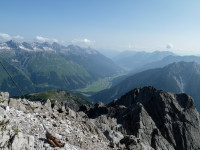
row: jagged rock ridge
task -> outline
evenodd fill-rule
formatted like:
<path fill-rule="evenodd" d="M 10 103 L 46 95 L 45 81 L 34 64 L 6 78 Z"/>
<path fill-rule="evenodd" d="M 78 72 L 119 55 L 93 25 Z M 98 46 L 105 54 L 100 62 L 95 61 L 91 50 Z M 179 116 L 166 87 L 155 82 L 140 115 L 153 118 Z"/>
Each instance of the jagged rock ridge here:
<path fill-rule="evenodd" d="M 194 106 L 194 102 L 191 97 L 190 97 L 185 94 L 174 94 L 158 90 L 152 87 L 145 87 L 143 88 L 137 88 L 129 92 L 123 96 L 118 100 L 116 100 L 106 105 L 100 103 L 89 109 L 82 108 L 90 118 L 95 118 L 101 122 L 97 123 L 102 123 L 103 121 L 99 120 L 103 115 L 107 117 L 116 118 L 118 126 L 122 127 L 122 133 L 125 139 L 121 139 L 120 142 L 125 144 L 127 149 L 137 149 L 135 146 L 134 142 L 126 142 L 131 140 L 134 136 L 140 139 L 140 142 L 144 145 L 149 145 L 152 149 L 173 150 L 189 150 L 200 149 L 200 145 L 199 141 L 200 137 L 200 129 L 199 114 Z"/>

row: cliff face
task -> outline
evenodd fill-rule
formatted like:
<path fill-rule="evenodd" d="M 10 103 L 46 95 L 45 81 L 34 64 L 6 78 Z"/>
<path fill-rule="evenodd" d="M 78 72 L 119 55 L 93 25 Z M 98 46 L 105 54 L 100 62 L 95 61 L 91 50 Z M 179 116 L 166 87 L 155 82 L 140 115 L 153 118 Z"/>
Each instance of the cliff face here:
<path fill-rule="evenodd" d="M 137 88 L 129 92 L 120 98 L 106 105 L 102 103 L 98 103 L 93 106 L 89 105 L 84 105 L 80 107 L 79 112 L 76 112 L 64 105 L 60 104 L 51 105 L 49 100 L 43 104 L 39 102 L 30 102 L 33 108 L 35 113 L 31 111 L 25 100 L 21 99 L 10 99 L 8 93 L 0 93 L 0 148 L 5 149 L 61 149 L 59 148 L 52 148 L 45 138 L 45 132 L 38 118 L 40 117 L 44 125 L 52 134 L 65 143 L 64 149 L 85 149 L 89 150 L 94 149 L 120 149 L 143 150 L 195 150 L 200 149 L 200 143 L 198 142 L 200 138 L 200 126 L 199 115 L 191 98 L 185 94 L 174 94 L 158 90 L 152 87 L 146 87 L 142 88 Z"/>
<path fill-rule="evenodd" d="M 99 118 L 103 114 L 108 117 L 116 118 L 118 126 L 120 126 L 125 139 L 121 139 L 120 142 L 125 144 L 128 149 L 133 149 L 136 144 L 132 142 L 125 142 L 131 138 L 130 135 L 134 136 L 140 139 L 140 144 L 147 145 L 154 149 L 160 149 L 165 150 L 170 149 L 181 150 L 200 149 L 200 145 L 199 141 L 200 137 L 200 128 L 199 115 L 197 111 L 194 106 L 194 102 L 190 97 L 185 94 L 174 94 L 162 91 L 157 90 L 152 87 L 145 87 L 143 88 L 137 88 L 129 92 L 123 96 L 119 99 L 112 102 L 107 105 L 100 104 L 95 106 L 87 111 L 86 112 L 87 115 L 92 118 Z"/>

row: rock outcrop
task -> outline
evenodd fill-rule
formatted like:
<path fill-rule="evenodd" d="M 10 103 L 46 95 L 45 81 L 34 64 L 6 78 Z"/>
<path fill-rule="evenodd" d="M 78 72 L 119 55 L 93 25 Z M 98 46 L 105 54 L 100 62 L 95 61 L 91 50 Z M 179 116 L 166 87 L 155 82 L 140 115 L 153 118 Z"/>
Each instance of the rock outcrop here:
<path fill-rule="evenodd" d="M 67 107 L 65 109 L 65 105 L 61 106 L 60 104 L 52 106 L 49 100 L 43 104 L 39 102 L 29 102 L 33 110 L 33 112 L 29 105 L 25 99 L 17 99 L 9 98 L 8 93 L 0 93 L 0 149 L 7 150 L 21 150 L 28 149 L 26 150 L 37 149 L 49 149 L 47 150 L 56 149 L 78 150 L 81 149 L 100 149 L 104 150 L 109 149 L 109 142 L 104 135 L 90 120 L 83 112 L 76 112 Z M 65 147 L 61 148 L 53 148 L 50 144 L 46 139 L 45 135 L 45 131 L 41 123 L 41 121 L 48 130 L 51 133 L 58 139 L 64 143 L 65 143 Z"/>
<path fill-rule="evenodd" d="M 199 114 L 194 106 L 194 102 L 191 97 L 190 97 L 185 94 L 174 94 L 158 90 L 152 87 L 146 87 L 142 88 L 137 88 L 129 92 L 123 96 L 118 100 L 116 100 L 106 105 L 101 104 L 97 104 L 92 108 L 84 112 L 90 117 L 94 119 L 97 125 L 102 126 L 98 128 L 103 128 L 110 133 L 106 133 L 107 137 L 111 137 L 108 135 L 112 132 L 106 128 L 114 129 L 122 134 L 121 138 L 120 143 L 125 145 L 127 149 L 147 149 L 178 150 L 195 150 L 200 149 L 200 145 L 199 141 L 200 137 L 200 127 Z M 119 139 L 113 144 L 117 147 Z M 107 118 L 112 118 L 109 122 Z M 112 122 L 115 117 L 115 123 Z"/>

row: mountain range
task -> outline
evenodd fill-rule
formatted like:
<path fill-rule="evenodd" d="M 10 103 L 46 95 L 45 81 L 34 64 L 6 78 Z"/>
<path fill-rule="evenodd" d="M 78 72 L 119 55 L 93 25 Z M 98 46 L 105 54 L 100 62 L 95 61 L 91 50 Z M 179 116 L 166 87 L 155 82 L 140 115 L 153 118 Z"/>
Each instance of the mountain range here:
<path fill-rule="evenodd" d="M 127 51 L 122 53 L 114 58 L 113 61 L 92 48 L 83 48 L 76 45 L 72 45 L 64 46 L 54 42 L 51 44 L 46 42 L 42 43 L 35 42 L 31 43 L 26 42 L 20 43 L 12 40 L 4 43 L 0 43 L 0 60 L 6 67 L 13 77 L 13 78 L 25 94 L 29 93 L 40 92 L 51 90 L 71 90 L 84 88 L 89 84 L 101 78 L 115 76 L 124 71 L 120 66 L 132 70 L 126 75 L 118 77 L 112 79 L 112 85 L 110 89 L 104 90 L 98 93 L 94 93 L 91 97 L 95 102 L 98 101 L 108 102 L 119 97 L 128 91 L 134 88 L 149 85 L 155 86 L 157 88 L 176 93 L 185 92 L 193 97 L 197 106 L 198 110 L 200 109 L 198 99 L 200 96 L 198 93 L 199 73 L 199 69 L 200 57 L 196 56 L 179 56 L 167 51 L 156 51 L 151 53 L 145 52 Z M 11 96 L 15 96 L 19 94 L 16 88 L 12 83 L 5 71 L 0 67 L 0 72 L 1 76 L 0 81 L 0 91 L 9 91 Z M 192 60 L 196 63 L 191 63 Z M 170 64 L 174 62 L 178 63 Z"/>
<path fill-rule="evenodd" d="M 51 44 L 46 42 L 42 43 L 35 42 L 31 43 L 24 42 L 20 43 L 12 40 L 4 43 L 0 43 L 0 61 L 4 64 L 24 93 L 39 92 L 54 89 L 65 89 L 69 90 L 84 87 L 88 84 L 100 78 L 117 74 L 123 70 L 110 59 L 106 57 L 97 51 L 90 48 L 82 48 L 78 46 L 74 45 L 64 46 L 57 43 L 53 43 Z M 0 72 L 1 76 L 0 81 L 0 91 L 9 91 L 11 95 L 18 95 L 18 93 L 3 69 L 1 67 Z"/>
<path fill-rule="evenodd" d="M 173 63 L 161 68 L 152 69 L 137 73 L 121 81 L 121 82 L 114 86 L 109 89 L 101 91 L 97 93 L 92 96 L 92 99 L 96 101 L 101 101 L 106 103 L 111 101 L 114 99 L 119 98 L 124 94 L 132 89 L 136 88 L 137 87 L 150 86 L 150 85 L 163 90 L 176 93 L 186 93 L 193 97 L 197 108 L 200 112 L 200 103 L 199 99 L 200 95 L 199 93 L 200 87 L 200 65 L 195 62 L 176 62 L 178 63 Z"/>
<path fill-rule="evenodd" d="M 159 61 L 168 56 L 174 56 L 175 54 L 171 52 L 167 51 L 160 51 L 148 52 L 140 51 L 142 52 L 136 51 L 126 51 L 122 52 L 113 58 L 114 63 L 115 62 L 122 67 L 129 70 L 135 70 L 147 64 Z"/>
<path fill-rule="evenodd" d="M 168 56 L 167 56 L 160 60 L 154 62 L 148 63 L 142 66 L 138 67 L 130 72 L 128 73 L 131 74 L 137 73 L 139 72 L 150 69 L 156 68 L 160 68 L 172 63 L 177 62 L 183 61 L 186 62 L 195 62 L 199 64 L 200 64 L 200 57 L 198 56 L 190 55 L 186 56 L 170 55 Z"/>
<path fill-rule="evenodd" d="M 118 59 L 121 58 L 125 59 L 127 57 L 131 57 L 135 60 L 127 60 L 128 63 L 129 61 L 129 65 L 133 65 L 134 67 L 127 72 L 127 74 L 118 77 L 112 80 L 112 86 L 114 86 L 122 81 L 127 78 L 133 75 L 134 74 L 147 70 L 152 69 L 165 67 L 165 66 L 175 62 L 181 62 L 179 61 L 190 62 L 195 62 L 199 64 L 200 64 L 200 57 L 198 56 L 191 55 L 185 56 L 181 56 L 174 54 L 170 52 L 160 51 L 156 51 L 151 53 L 145 52 L 127 51 L 123 52 L 121 57 L 119 54 Z M 147 60 L 133 57 L 132 55 L 134 54 L 134 56 L 137 54 L 138 52 L 141 56 L 141 58 L 147 58 Z M 136 60 L 138 60 L 138 65 L 133 64 L 132 62 Z M 152 57 L 146 57 L 148 56 L 154 56 Z M 159 56 L 164 56 L 166 57 L 161 57 Z M 158 59 L 158 58 L 162 58 L 163 59 Z M 112 60 L 115 61 L 115 59 Z M 169 54 L 171 55 L 166 55 Z M 120 65 L 119 63 L 118 65 Z M 162 54 L 163 53 L 165 54 Z M 116 62 L 117 64 L 117 61 Z"/>

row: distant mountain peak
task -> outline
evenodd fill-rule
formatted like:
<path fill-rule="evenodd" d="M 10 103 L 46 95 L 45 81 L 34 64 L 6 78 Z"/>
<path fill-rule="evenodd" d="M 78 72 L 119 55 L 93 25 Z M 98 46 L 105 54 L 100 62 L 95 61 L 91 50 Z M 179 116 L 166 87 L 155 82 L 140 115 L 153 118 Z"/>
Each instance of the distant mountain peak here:
<path fill-rule="evenodd" d="M 7 41 L 6 44 L 10 47 L 14 48 L 18 48 L 19 47 L 19 43 L 13 40 L 9 40 L 11 41 Z"/>
<path fill-rule="evenodd" d="M 10 44 L 8 43 L 12 44 L 18 44 L 18 42 L 14 40 L 10 40 L 5 43 Z"/>
<path fill-rule="evenodd" d="M 192 70 L 196 69 L 194 70 L 198 69 L 199 71 L 200 65 L 199 64 L 193 61 L 189 62 L 181 61 L 179 62 L 175 62 L 168 65 L 163 68 L 165 68 L 176 72 L 178 70 L 183 70 L 187 68 L 188 68 L 188 72 L 190 70 Z"/>
<path fill-rule="evenodd" d="M 88 55 L 93 54 L 99 54 L 99 52 L 95 50 L 90 47 L 84 48 L 79 47 L 81 46 L 70 44 L 72 45 L 68 45 L 67 48 L 69 49 L 70 53 L 72 53 L 76 55 L 83 54 L 90 54 Z"/>
<path fill-rule="evenodd" d="M 59 46 L 60 47 L 62 45 L 58 44 L 60 43 L 54 42 L 52 44 L 53 47 L 58 47 Z"/>
<path fill-rule="evenodd" d="M 53 45 L 47 42 L 44 42 L 40 44 L 43 46 L 50 47 Z"/>

